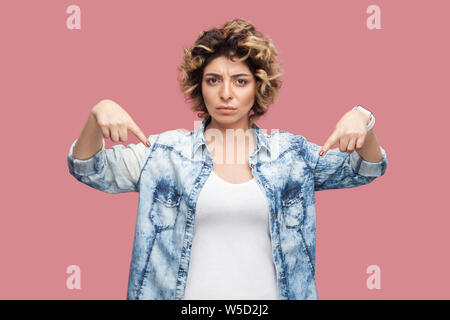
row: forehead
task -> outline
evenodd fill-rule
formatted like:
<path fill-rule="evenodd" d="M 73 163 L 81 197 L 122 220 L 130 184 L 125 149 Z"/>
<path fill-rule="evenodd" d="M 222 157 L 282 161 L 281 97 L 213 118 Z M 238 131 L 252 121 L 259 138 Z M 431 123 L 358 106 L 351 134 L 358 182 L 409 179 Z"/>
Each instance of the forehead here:
<path fill-rule="evenodd" d="M 250 73 L 250 70 L 246 64 L 246 63 L 242 62 L 232 61 L 226 57 L 220 56 L 210 61 L 210 63 L 205 67 L 204 72 L 204 73 L 208 72 L 223 73 L 227 74 L 228 73 L 233 74 L 239 72 L 245 72 L 243 71 Z"/>

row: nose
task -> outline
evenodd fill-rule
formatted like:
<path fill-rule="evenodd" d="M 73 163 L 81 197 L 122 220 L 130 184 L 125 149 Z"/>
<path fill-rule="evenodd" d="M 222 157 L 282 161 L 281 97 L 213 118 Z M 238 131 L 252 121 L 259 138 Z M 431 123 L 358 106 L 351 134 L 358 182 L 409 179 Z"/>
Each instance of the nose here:
<path fill-rule="evenodd" d="M 227 81 L 223 81 L 223 85 L 221 87 L 220 94 L 222 99 L 226 101 L 228 101 L 231 97 L 231 84 Z"/>

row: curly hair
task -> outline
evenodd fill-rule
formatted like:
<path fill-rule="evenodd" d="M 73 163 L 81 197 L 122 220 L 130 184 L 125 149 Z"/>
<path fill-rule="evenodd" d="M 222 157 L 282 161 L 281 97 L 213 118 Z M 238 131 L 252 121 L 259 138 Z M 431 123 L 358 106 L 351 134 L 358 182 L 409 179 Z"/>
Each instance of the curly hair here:
<path fill-rule="evenodd" d="M 279 78 L 282 74 L 281 70 L 282 62 L 274 61 L 278 53 L 272 40 L 257 30 L 250 22 L 240 19 L 235 19 L 224 24 L 220 29 L 214 28 L 207 31 L 201 31 L 193 46 L 184 48 L 184 63 L 176 69 L 181 73 L 178 77 L 180 88 L 188 100 L 192 101 L 192 109 L 202 119 L 210 117 L 203 99 L 201 87 L 204 69 L 210 61 L 220 56 L 246 63 L 256 80 L 256 86 L 255 103 L 252 108 L 253 113 L 249 117 L 250 126 L 258 119 L 267 112 L 269 107 L 278 97 L 282 82 Z"/>

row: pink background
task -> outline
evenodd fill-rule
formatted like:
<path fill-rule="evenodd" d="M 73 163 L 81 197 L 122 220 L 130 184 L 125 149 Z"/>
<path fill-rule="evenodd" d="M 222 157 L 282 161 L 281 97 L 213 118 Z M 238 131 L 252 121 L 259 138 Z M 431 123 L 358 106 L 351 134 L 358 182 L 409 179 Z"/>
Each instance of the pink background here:
<path fill-rule="evenodd" d="M 183 47 L 192 44 L 199 32 L 239 17 L 248 20 L 274 40 L 284 65 L 283 85 L 280 96 L 267 115 L 257 123 L 262 128 L 288 130 L 322 146 L 340 118 L 354 105 L 361 104 L 373 111 L 376 118 L 375 132 L 382 147 L 386 150 L 389 164 L 385 175 L 368 185 L 357 188 L 317 192 L 317 231 L 316 274 L 319 299 L 450 299 L 448 188 L 449 68 L 449 1 L 348 1 L 206 1 L 2 1 L 0 5 L 1 60 L 0 69 L 2 115 L 1 136 L 2 195 L 0 229 L 0 299 L 125 299 L 138 202 L 138 193 L 109 195 L 83 185 L 69 174 L 66 159 L 71 144 L 79 135 L 93 106 L 103 98 L 113 99 L 127 110 L 146 135 L 179 128 L 191 130 L 196 119 L 178 88 L 176 67 L 182 62 Z M 66 289 L 66 268 L 73 264 L 81 267 L 81 290 Z M 373 3 L 381 7 L 381 31 L 366 28 L 367 7 Z M 81 30 L 68 30 L 66 9 L 71 3 L 81 7 Z M 377 264 L 381 270 L 381 290 L 368 290 L 366 267 Z M 128 143 L 138 143 L 137 138 L 130 133 Z M 107 139 L 107 148 L 115 143 Z"/>

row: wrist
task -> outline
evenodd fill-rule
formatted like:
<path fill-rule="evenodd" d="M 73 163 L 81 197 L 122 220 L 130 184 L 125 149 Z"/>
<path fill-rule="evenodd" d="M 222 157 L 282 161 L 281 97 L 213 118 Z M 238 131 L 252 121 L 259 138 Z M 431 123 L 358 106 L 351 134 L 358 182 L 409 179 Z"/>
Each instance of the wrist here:
<path fill-rule="evenodd" d="M 363 115 L 366 122 L 365 123 L 367 127 L 367 131 L 371 130 L 373 127 L 375 123 L 375 119 L 372 112 L 363 107 L 359 105 L 353 108 L 352 111 L 354 110 L 357 112 L 358 112 Z"/>

